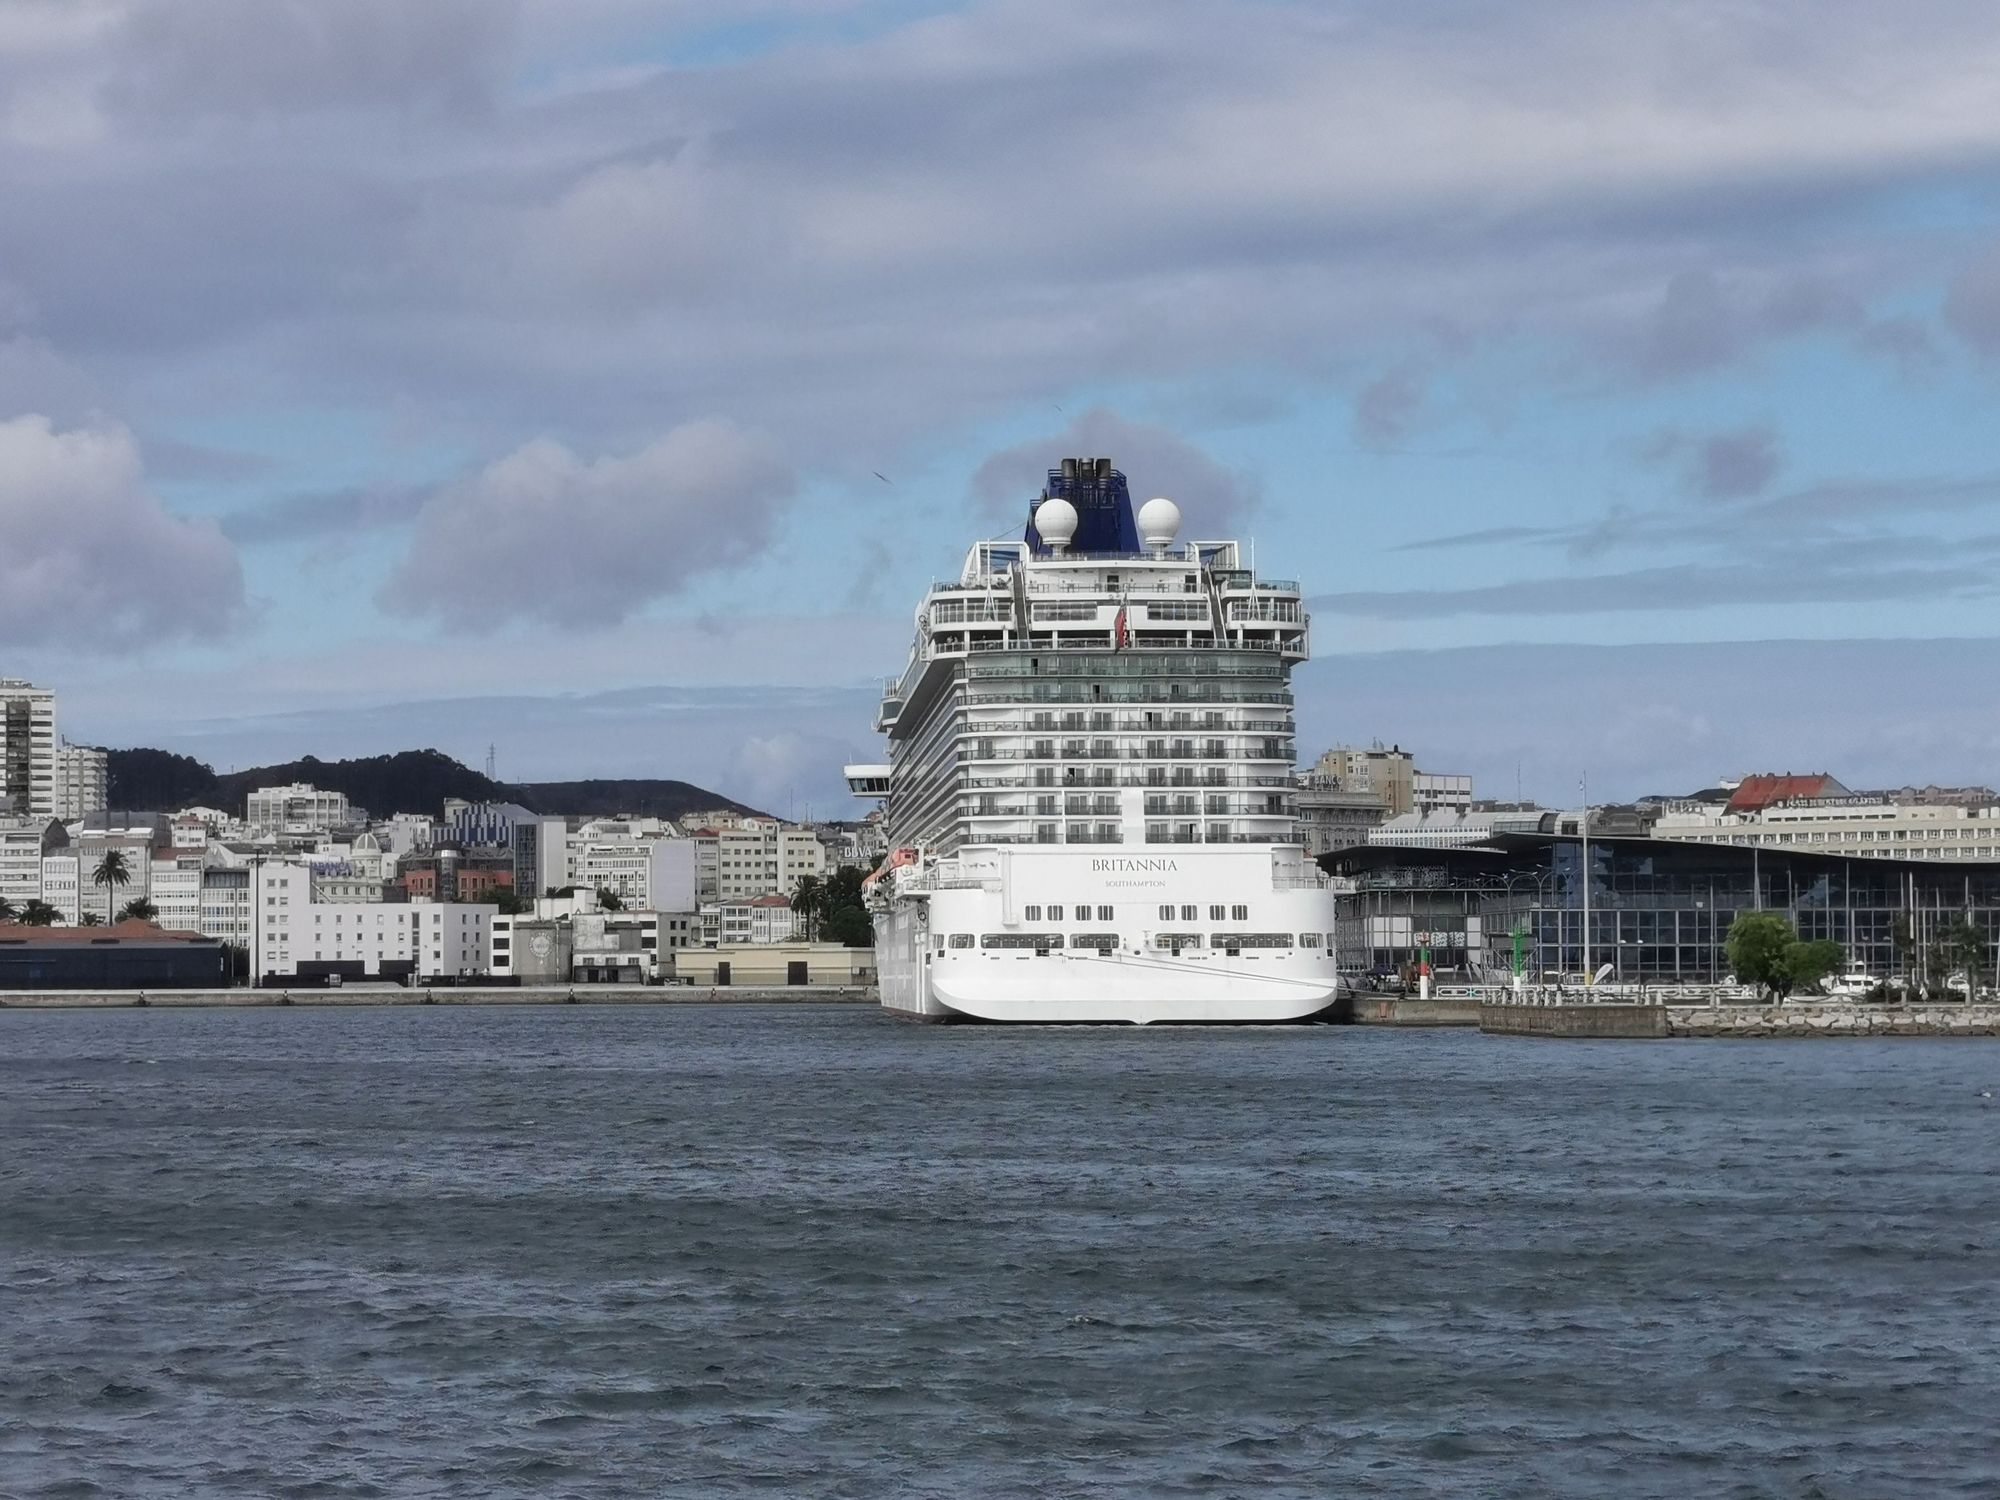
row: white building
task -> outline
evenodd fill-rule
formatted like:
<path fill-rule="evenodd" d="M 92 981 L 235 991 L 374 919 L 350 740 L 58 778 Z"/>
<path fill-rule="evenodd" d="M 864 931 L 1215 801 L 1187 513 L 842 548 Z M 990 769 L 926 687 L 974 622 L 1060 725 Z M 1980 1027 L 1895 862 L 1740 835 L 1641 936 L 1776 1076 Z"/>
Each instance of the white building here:
<path fill-rule="evenodd" d="M 264 863 L 251 868 L 251 972 L 265 981 L 340 975 L 348 979 L 395 978 L 407 974 L 420 979 L 489 974 L 494 906 L 455 903 L 373 904 L 314 902 L 310 869 L 305 865 Z"/>
<path fill-rule="evenodd" d="M 103 749 L 71 744 L 63 740 L 58 746 L 54 763 L 56 816 L 66 820 L 78 819 L 109 807 L 108 770 L 108 752 Z"/>
<path fill-rule="evenodd" d="M 286 786 L 255 789 L 248 795 L 247 820 L 254 835 L 266 835 L 325 831 L 347 824 L 351 819 L 348 797 L 338 791 L 323 791 L 305 783 L 295 783 Z"/>
<path fill-rule="evenodd" d="M 793 938 L 795 921 L 790 901 L 783 895 L 773 892 L 750 898 L 738 898 L 722 902 L 718 907 L 720 943 L 724 945 L 762 944 L 789 942 Z"/>
<path fill-rule="evenodd" d="M 756 896 L 775 890 L 790 893 L 804 875 L 823 876 L 827 868 L 825 848 L 813 829 L 764 819 L 746 819 L 734 828 L 704 828 L 691 835 L 696 857 L 696 896 L 711 902 Z"/>
<path fill-rule="evenodd" d="M 617 819 L 583 825 L 569 841 L 569 855 L 572 871 L 568 884 L 614 894 L 628 910 L 691 910 L 695 907 L 697 841 L 660 832 L 642 832 Z"/>
<path fill-rule="evenodd" d="M 60 921 L 75 926 L 87 912 L 106 922 L 117 920 L 117 914 L 128 902 L 151 898 L 152 851 L 146 839 L 90 833 L 45 855 L 42 862 L 42 899 L 61 914 Z M 97 885 L 95 876 L 107 853 L 116 850 L 124 855 L 126 883 Z"/>
<path fill-rule="evenodd" d="M 18 912 L 32 902 L 44 899 L 44 858 L 68 843 L 68 836 L 61 824 L 48 817 L 33 817 L 15 814 L 0 814 L 0 898 Z"/>
<path fill-rule="evenodd" d="M 206 863 L 206 850 L 156 850 L 149 862 L 149 882 L 147 896 L 155 908 L 154 921 L 164 929 L 177 931 L 200 931 Z"/>
<path fill-rule="evenodd" d="M 57 795 L 55 701 L 53 692 L 20 679 L 0 678 L 0 812 L 12 812 L 47 818 L 58 816 Z"/>
<path fill-rule="evenodd" d="M 1541 825 L 1545 812 L 1538 809 L 1510 811 L 1439 812 L 1427 817 L 1413 812 L 1392 818 L 1369 830 L 1365 841 L 1371 845 L 1390 845 L 1423 848 L 1459 847 L 1482 842 L 1497 833 L 1537 831 Z"/>
<path fill-rule="evenodd" d="M 1468 813 L 1472 805 L 1472 778 L 1468 775 L 1435 773 L 1418 770 L 1414 772 L 1411 781 L 1413 803 L 1412 810 L 1423 816 L 1443 812 Z"/>
<path fill-rule="evenodd" d="M 1880 796 L 1858 795 L 1784 802 L 1754 811 L 1733 813 L 1693 802 L 1666 805 L 1651 830 L 1656 838 L 1761 847 L 1800 849 L 1817 853 L 1944 860 L 2000 858 L 2000 807 L 1897 803 Z"/>

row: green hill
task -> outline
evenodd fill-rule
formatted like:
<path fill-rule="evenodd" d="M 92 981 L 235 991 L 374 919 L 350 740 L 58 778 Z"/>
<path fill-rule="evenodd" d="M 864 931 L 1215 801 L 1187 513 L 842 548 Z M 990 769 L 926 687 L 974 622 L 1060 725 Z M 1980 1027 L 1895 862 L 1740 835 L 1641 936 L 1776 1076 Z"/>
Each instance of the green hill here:
<path fill-rule="evenodd" d="M 622 813 L 673 819 L 692 811 L 719 809 L 750 813 L 756 810 L 688 782 L 669 779 L 590 780 L 517 784 L 497 783 L 434 748 L 330 762 L 309 756 L 297 761 L 221 775 L 192 757 L 146 748 L 108 750 L 109 798 L 115 807 L 166 811 L 193 805 L 212 806 L 243 816 L 252 789 L 301 782 L 341 793 L 379 818 L 401 812 L 438 816 L 446 799 L 515 802 L 541 813 L 604 816 Z"/>

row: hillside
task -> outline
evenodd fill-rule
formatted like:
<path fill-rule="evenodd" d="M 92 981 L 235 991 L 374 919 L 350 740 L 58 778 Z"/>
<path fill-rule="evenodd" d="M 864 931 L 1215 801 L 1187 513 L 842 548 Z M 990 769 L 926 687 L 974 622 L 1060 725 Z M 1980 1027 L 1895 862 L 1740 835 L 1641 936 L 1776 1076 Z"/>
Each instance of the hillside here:
<path fill-rule="evenodd" d="M 116 808 L 162 810 L 204 804 L 243 816 L 251 789 L 300 781 L 341 793 L 379 818 L 401 812 L 438 815 L 445 799 L 513 801 L 542 813 L 604 816 L 625 812 L 673 819 L 689 811 L 725 809 L 748 813 L 755 810 L 691 783 L 668 779 L 598 780 L 519 784 L 498 783 L 434 749 L 328 762 L 309 756 L 294 762 L 218 775 L 209 766 L 190 757 L 148 748 L 108 750 L 110 800 Z"/>

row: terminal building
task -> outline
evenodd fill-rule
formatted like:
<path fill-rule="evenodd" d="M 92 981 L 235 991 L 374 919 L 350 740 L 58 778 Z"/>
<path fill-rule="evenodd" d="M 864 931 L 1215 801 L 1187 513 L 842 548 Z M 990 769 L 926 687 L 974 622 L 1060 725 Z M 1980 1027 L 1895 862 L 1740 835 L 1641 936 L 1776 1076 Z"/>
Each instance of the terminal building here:
<path fill-rule="evenodd" d="M 1368 844 L 1329 853 L 1319 861 L 1340 888 L 1337 941 L 1344 968 L 1356 973 L 1392 973 L 1427 957 L 1440 975 L 1499 982 L 1512 973 L 1516 946 L 1530 979 L 1576 978 L 1609 964 L 1614 983 L 1706 983 L 1729 976 L 1723 944 L 1731 921 L 1742 910 L 1769 910 L 1787 917 L 1805 939 L 1832 939 L 1872 976 L 1915 978 L 1924 969 L 1938 936 L 1967 918 L 1987 934 L 1986 972 L 1990 977 L 2000 925 L 2000 860 L 1951 861 L 1592 834 L 1588 842 L 1588 934 L 1585 930 L 1585 844 L 1569 817 L 1552 831 L 1496 833 L 1474 844 L 1426 847 Z"/>

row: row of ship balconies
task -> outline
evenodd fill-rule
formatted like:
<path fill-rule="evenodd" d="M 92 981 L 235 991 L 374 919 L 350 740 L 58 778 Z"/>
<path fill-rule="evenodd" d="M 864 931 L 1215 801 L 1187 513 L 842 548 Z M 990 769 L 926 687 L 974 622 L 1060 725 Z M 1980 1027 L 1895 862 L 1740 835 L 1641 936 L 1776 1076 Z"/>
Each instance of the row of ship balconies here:
<path fill-rule="evenodd" d="M 1144 599 L 1134 606 L 1130 601 L 1104 598 L 1057 602 L 1032 602 L 1030 618 L 1034 624 L 1093 623 L 1108 627 L 1121 607 L 1127 611 L 1127 626 L 1206 624 L 1213 618 L 1209 601 L 1197 595 Z M 940 599 L 930 605 L 927 618 L 932 629 L 977 625 L 1017 625 L 1013 600 L 995 598 L 978 600 Z M 1223 620 L 1227 623 L 1304 624 L 1307 616 L 1298 598 L 1261 597 L 1252 599 L 1231 599 L 1224 602 Z"/>
<path fill-rule="evenodd" d="M 1122 787 L 1140 789 L 1209 788 L 1240 787 L 1296 790 L 1294 779 L 1286 772 L 1236 770 L 1214 765 L 1202 766 L 1149 767 L 1142 772 L 1118 772 L 1107 766 L 1065 768 L 1059 779 L 1051 767 L 1039 767 L 1025 777 L 1022 773 L 971 775 L 960 779 L 956 785 L 969 790 L 1032 790 Z"/>
<path fill-rule="evenodd" d="M 984 845 L 1043 845 L 1060 844 L 1115 845 L 1124 843 L 1121 825 L 1114 823 L 1075 823 L 1064 825 L 1040 824 L 1027 831 L 969 829 L 962 843 Z M 1163 822 L 1145 824 L 1143 842 L 1149 844 L 1248 844 L 1269 845 L 1297 843 L 1296 837 L 1289 828 L 1243 829 L 1221 823 Z"/>
<path fill-rule="evenodd" d="M 958 747 L 954 758 L 961 763 L 984 761 L 1174 761 L 1183 760 L 1277 762 L 1289 766 L 1294 760 L 1295 743 L 1287 739 L 1266 739 L 1250 745 L 1230 745 L 1223 741 L 1152 743 L 1142 746 L 1121 746 L 1103 741 L 1063 745 L 1060 749 L 1051 745 L 1007 746 L 984 741 Z"/>
<path fill-rule="evenodd" d="M 1156 794 L 1145 796 L 1143 810 L 1148 817 L 1184 816 L 1233 817 L 1292 817 L 1290 801 L 1282 792 L 1265 794 L 1223 793 L 1179 794 Z M 985 794 L 976 794 L 962 815 L 969 818 L 1076 817 L 1107 817 L 1120 815 L 1121 809 L 1117 795 L 1037 796 L 1018 801 L 1004 800 Z"/>

